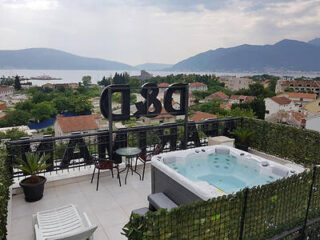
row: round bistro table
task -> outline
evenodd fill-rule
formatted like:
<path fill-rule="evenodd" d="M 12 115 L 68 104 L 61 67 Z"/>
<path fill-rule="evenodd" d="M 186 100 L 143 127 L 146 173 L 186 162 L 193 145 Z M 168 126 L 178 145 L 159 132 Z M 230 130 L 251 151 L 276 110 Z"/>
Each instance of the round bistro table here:
<path fill-rule="evenodd" d="M 132 173 L 132 176 L 135 172 L 140 178 L 141 181 L 141 176 L 132 166 L 132 160 L 137 157 L 141 153 L 141 149 L 134 147 L 126 147 L 124 148 L 120 148 L 116 150 L 116 154 L 123 156 L 126 158 L 126 167 L 121 171 L 119 173 L 126 171 L 125 184 L 126 184 L 128 173 L 130 169 Z"/>

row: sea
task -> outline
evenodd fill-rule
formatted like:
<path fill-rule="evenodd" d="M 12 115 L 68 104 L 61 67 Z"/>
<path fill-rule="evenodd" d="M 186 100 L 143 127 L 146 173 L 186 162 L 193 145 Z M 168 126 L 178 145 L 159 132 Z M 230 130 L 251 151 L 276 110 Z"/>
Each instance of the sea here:
<path fill-rule="evenodd" d="M 5 77 L 18 75 L 27 78 L 35 77 L 43 75 L 48 75 L 54 78 L 62 78 L 62 80 L 28 80 L 35 86 L 40 86 L 46 83 L 77 83 L 81 81 L 83 76 L 90 75 L 92 80 L 92 83 L 96 83 L 101 80 L 104 76 L 107 77 L 113 76 L 116 72 L 120 73 L 127 72 L 131 76 L 136 76 L 141 74 L 139 70 L 128 71 L 120 70 L 80 70 L 34 70 L 12 69 L 0 69 L 0 77 L 5 76 Z M 306 72 L 294 71 L 272 72 L 179 72 L 157 71 L 147 71 L 154 76 L 164 76 L 172 74 L 175 75 L 183 73 L 184 74 L 198 74 L 202 75 L 207 74 L 214 74 L 217 76 L 222 76 L 229 75 L 241 77 L 242 76 L 248 76 L 264 74 L 268 74 L 277 76 L 308 77 L 320 77 L 320 72 Z"/>

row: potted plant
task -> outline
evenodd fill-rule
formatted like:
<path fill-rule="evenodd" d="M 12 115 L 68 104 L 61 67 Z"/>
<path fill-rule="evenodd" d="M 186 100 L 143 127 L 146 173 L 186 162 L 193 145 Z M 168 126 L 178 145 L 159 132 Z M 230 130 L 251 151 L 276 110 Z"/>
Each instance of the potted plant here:
<path fill-rule="evenodd" d="M 33 153 L 26 153 L 26 161 L 22 160 L 23 159 L 18 159 L 18 163 L 15 167 L 21 170 L 26 174 L 31 176 L 24 179 L 20 182 L 20 186 L 21 186 L 25 195 L 25 200 L 28 202 L 32 202 L 40 200 L 42 198 L 44 189 L 44 185 L 46 181 L 46 177 L 36 175 L 43 170 L 51 166 L 45 162 L 49 159 L 50 155 L 43 155 L 41 158 L 39 154 Z"/>
<path fill-rule="evenodd" d="M 236 139 L 235 143 L 235 147 L 241 150 L 248 151 L 249 145 L 249 143 L 251 138 L 255 133 L 254 131 L 250 131 L 246 129 L 242 128 L 237 128 L 231 133 L 234 134 Z"/>

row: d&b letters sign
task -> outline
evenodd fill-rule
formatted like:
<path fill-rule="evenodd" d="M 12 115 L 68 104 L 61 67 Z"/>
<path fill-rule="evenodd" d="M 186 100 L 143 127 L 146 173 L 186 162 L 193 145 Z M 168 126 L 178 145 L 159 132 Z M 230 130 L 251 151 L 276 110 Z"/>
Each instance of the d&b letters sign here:
<path fill-rule="evenodd" d="M 115 85 L 110 85 L 103 90 L 100 100 L 100 106 L 101 112 L 104 117 L 109 118 L 109 106 L 113 105 L 108 103 L 110 99 L 112 99 L 111 95 L 116 92 L 122 93 L 121 94 L 122 101 L 121 106 L 121 113 L 119 114 L 112 113 L 111 120 L 129 120 L 131 116 L 130 113 L 130 85 L 119 84 Z M 152 83 L 147 83 L 142 86 L 140 94 L 146 100 L 135 103 L 137 110 L 132 116 L 138 118 L 142 116 L 145 116 L 150 118 L 158 116 L 161 112 L 162 108 L 162 105 L 160 101 L 157 97 L 159 93 L 159 89 L 156 84 Z M 187 111 L 185 101 L 186 103 L 188 95 L 187 84 L 179 83 L 170 85 L 164 92 L 164 107 L 166 111 L 172 115 L 185 115 Z M 180 92 L 180 105 L 178 110 L 172 106 L 172 97 L 175 92 Z M 150 106 L 153 105 L 152 111 L 150 111 Z"/>

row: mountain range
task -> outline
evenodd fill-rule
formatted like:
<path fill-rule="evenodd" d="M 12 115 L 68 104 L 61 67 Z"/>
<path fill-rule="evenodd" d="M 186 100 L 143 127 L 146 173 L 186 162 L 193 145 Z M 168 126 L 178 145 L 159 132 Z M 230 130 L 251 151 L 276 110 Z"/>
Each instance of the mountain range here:
<path fill-rule="evenodd" d="M 201 53 L 177 63 L 170 69 L 174 71 L 197 71 L 230 72 L 259 71 L 261 72 L 282 70 L 303 71 L 320 71 L 320 38 L 305 42 L 293 40 L 283 40 L 273 45 L 249 45 L 247 44 L 229 48 L 221 48 Z"/>
<path fill-rule="evenodd" d="M 124 63 L 96 58 L 91 58 L 79 56 L 58 50 L 46 48 L 33 48 L 18 50 L 0 50 L 0 69 L 44 69 L 67 70 L 136 70 L 159 71 L 164 70 L 168 71 L 205 72 L 242 72 L 255 71 L 264 72 L 281 70 L 304 71 L 320 71 L 320 37 L 307 42 L 286 39 L 272 45 L 250 45 L 246 44 L 229 48 L 220 48 L 203 52 L 174 64 L 147 63 L 135 66 L 131 66 Z"/>

